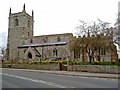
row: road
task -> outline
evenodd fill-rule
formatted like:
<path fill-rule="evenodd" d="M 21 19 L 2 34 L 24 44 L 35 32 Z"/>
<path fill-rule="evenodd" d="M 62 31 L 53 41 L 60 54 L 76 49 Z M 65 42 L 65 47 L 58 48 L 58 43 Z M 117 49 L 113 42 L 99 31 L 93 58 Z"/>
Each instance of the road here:
<path fill-rule="evenodd" d="M 33 72 L 21 70 L 13 69 L 3 69 L 2 72 L 2 88 L 118 88 L 118 80 L 114 79 L 101 79 L 86 77 L 74 76 L 60 75 L 45 73 Z"/>

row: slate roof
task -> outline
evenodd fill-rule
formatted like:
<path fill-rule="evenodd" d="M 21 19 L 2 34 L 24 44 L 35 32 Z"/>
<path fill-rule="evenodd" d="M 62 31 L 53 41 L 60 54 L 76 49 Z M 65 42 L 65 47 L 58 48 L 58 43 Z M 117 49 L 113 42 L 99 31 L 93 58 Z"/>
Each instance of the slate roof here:
<path fill-rule="evenodd" d="M 47 46 L 51 46 L 56 45 L 54 46 L 59 45 L 66 45 L 68 43 L 66 42 L 52 42 L 54 43 L 49 43 L 37 44 L 31 44 L 19 46 L 18 48 L 23 48 L 34 47 L 38 47 Z"/>

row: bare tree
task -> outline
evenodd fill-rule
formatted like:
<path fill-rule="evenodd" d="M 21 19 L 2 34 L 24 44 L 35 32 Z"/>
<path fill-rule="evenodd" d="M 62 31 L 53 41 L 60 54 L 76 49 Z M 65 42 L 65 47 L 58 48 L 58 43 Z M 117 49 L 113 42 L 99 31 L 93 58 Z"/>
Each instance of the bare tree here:
<path fill-rule="evenodd" d="M 82 44 L 83 44 L 85 48 L 84 49 L 88 55 L 89 56 L 89 60 L 90 64 L 93 59 L 94 62 L 94 56 L 95 52 L 101 48 L 109 48 L 109 47 L 112 42 L 113 45 L 112 33 L 113 33 L 111 29 L 110 28 L 110 23 L 101 21 L 102 20 L 98 19 L 98 22 L 93 22 L 89 24 L 84 21 L 81 21 L 80 19 L 80 24 L 77 28 L 76 26 L 77 30 L 78 33 L 77 34 L 79 37 L 80 35 L 82 39 L 79 38 L 77 39 L 74 38 L 71 42 L 72 42 L 70 45 L 71 49 L 72 48 L 71 50 L 74 50 L 76 48 L 84 48 L 80 46 L 82 46 Z"/>
<path fill-rule="evenodd" d="M 2 60 L 2 64 L 4 62 L 6 55 L 6 50 L 5 46 L 0 46 L 0 56 Z"/>
<path fill-rule="evenodd" d="M 120 13 L 119 13 L 115 24 L 113 25 L 115 26 L 114 31 L 114 42 L 119 45 L 117 46 L 120 46 Z"/>
<path fill-rule="evenodd" d="M 118 48 L 118 58 L 120 62 L 120 51 L 119 53 L 120 47 L 120 13 L 118 13 L 117 18 L 115 25 L 114 31 L 113 34 L 114 32 L 113 38 L 114 36 L 113 40 L 114 42 Z"/>
<path fill-rule="evenodd" d="M 89 31 L 90 27 L 90 25 L 84 21 L 79 20 L 80 23 L 79 26 L 76 27 L 77 31 L 76 34 L 79 36 L 87 35 Z"/>
<path fill-rule="evenodd" d="M 77 34 L 79 36 L 80 36 L 86 35 L 87 37 L 88 33 L 89 31 L 90 35 L 95 35 L 95 36 L 103 34 L 101 35 L 107 35 L 112 32 L 110 31 L 109 27 L 110 29 L 110 23 L 102 21 L 103 20 L 98 19 L 96 22 L 94 21 L 90 23 L 88 23 L 84 21 L 79 20 L 80 23 L 79 26 L 76 27 L 77 31 L 76 35 Z"/>

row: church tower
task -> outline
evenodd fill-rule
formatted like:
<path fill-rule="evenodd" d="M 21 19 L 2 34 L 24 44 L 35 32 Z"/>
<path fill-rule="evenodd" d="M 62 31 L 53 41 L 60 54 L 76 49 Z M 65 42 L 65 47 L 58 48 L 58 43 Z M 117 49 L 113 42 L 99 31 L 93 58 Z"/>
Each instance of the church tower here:
<path fill-rule="evenodd" d="M 19 53 L 18 46 L 22 45 L 21 44 L 21 40 L 25 38 L 31 38 L 33 35 L 34 17 L 34 14 L 32 10 L 32 14 L 31 16 L 27 13 L 26 12 L 25 8 L 25 4 L 24 4 L 22 12 L 15 13 L 11 13 L 11 9 L 10 7 L 9 16 L 9 20 L 8 29 L 8 33 L 7 48 L 7 59 L 9 60 L 13 59 L 13 60 L 18 58 L 19 57 Z"/>

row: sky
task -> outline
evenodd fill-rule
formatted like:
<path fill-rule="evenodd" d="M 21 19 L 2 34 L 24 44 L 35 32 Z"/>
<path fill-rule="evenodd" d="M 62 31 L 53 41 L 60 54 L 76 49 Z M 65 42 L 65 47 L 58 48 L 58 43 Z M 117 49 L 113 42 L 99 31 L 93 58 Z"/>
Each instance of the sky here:
<path fill-rule="evenodd" d="M 0 10 L 1 14 L 0 19 L 0 45 L 5 45 L 7 37 L 8 27 L 8 22 L 9 10 L 11 6 L 12 12 L 13 13 L 21 12 L 23 9 L 24 2 L 26 6 L 26 12 L 31 15 L 32 14 L 32 10 L 34 10 L 34 36 L 43 35 L 53 34 L 66 33 L 75 33 L 76 31 L 76 29 L 75 29 L 79 24 L 79 20 L 83 20 L 87 22 L 89 22 L 97 20 L 97 18 L 101 19 L 102 21 L 106 21 L 110 23 L 114 24 L 117 17 L 118 9 L 118 1 L 120 0 L 0 0 Z"/>

